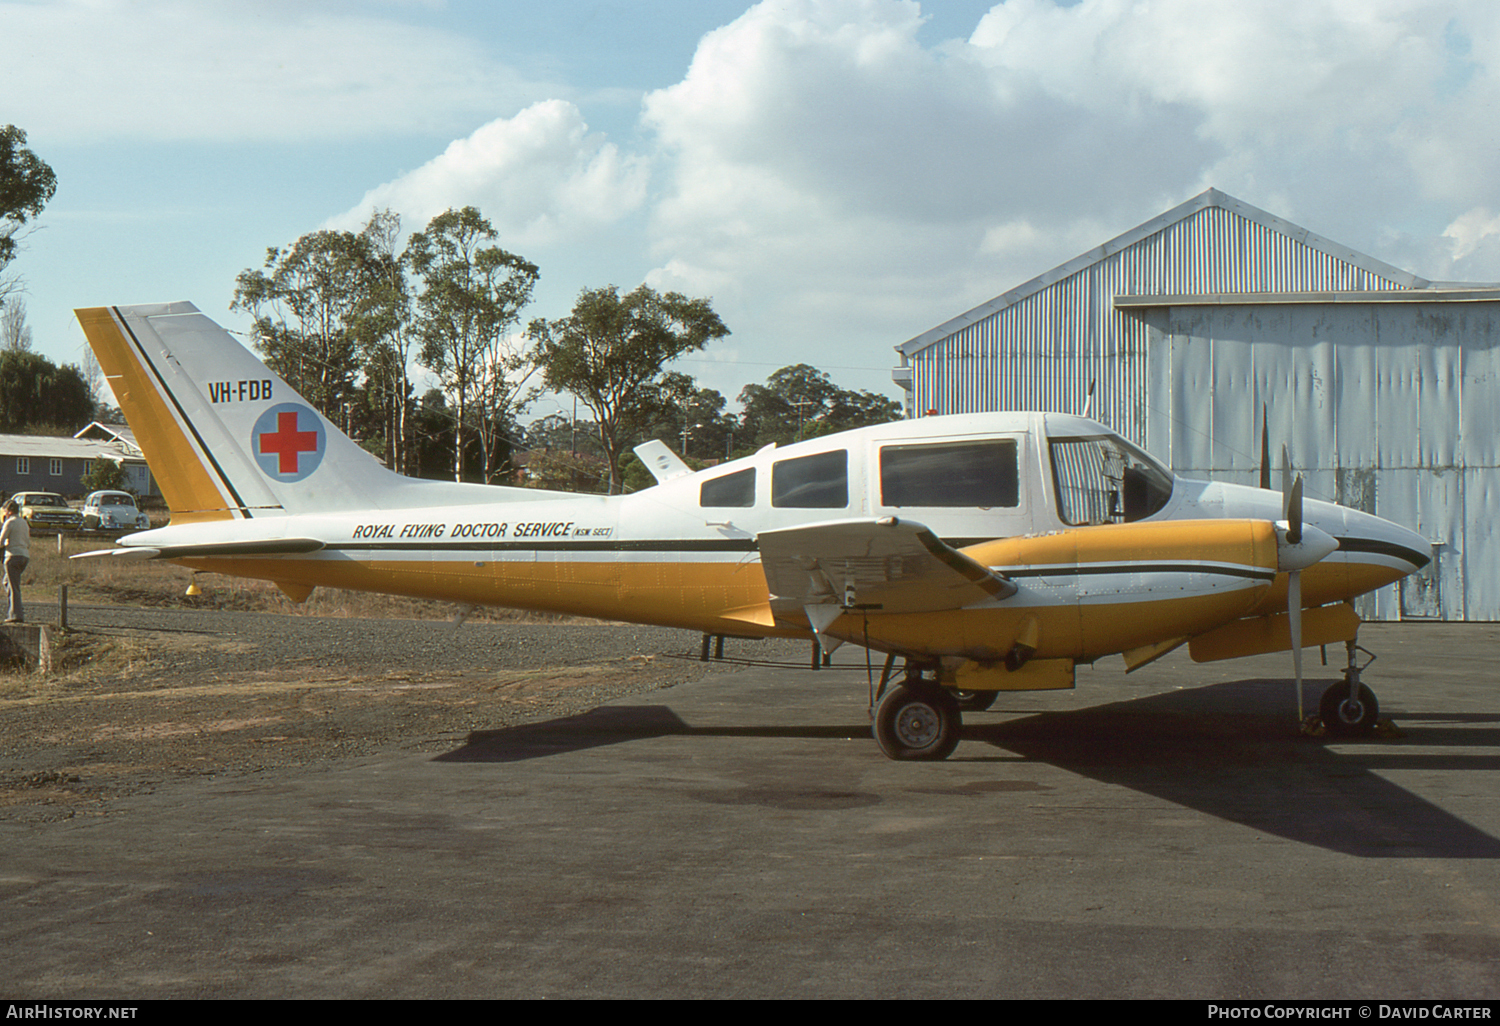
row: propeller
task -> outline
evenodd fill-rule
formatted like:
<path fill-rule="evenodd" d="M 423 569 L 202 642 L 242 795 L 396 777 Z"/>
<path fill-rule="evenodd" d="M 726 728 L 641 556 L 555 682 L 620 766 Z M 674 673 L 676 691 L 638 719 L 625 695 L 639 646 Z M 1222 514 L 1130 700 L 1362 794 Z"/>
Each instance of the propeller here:
<path fill-rule="evenodd" d="M 1315 526 L 1305 525 L 1303 521 L 1303 482 L 1300 473 L 1293 481 L 1287 449 L 1283 445 L 1282 458 L 1283 466 L 1282 481 L 1284 519 L 1275 525 L 1278 541 L 1278 569 L 1288 573 L 1288 614 L 1299 722 L 1304 719 L 1302 668 L 1302 594 L 1300 576 L 1302 569 L 1312 565 L 1338 549 L 1339 544 L 1334 538 Z M 1263 468 L 1263 478 L 1269 474 L 1268 468 Z"/>
<path fill-rule="evenodd" d="M 1259 487 L 1268 491 L 1271 487 L 1271 467 L 1269 451 L 1268 425 L 1267 421 L 1268 411 L 1267 404 L 1263 403 Z"/>

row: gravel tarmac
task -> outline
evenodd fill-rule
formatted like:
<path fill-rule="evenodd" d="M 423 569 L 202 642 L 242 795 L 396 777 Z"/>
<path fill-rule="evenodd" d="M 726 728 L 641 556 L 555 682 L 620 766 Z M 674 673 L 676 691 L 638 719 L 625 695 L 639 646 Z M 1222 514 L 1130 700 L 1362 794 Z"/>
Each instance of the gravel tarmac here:
<path fill-rule="evenodd" d="M 573 715 L 627 695 L 691 682 L 711 673 L 734 672 L 744 659 L 806 665 L 807 642 L 727 640 L 724 662 L 700 662 L 701 635 L 681 630 L 608 623 L 504 623 L 322 618 L 241 612 L 70 606 L 68 634 L 57 645 L 61 669 L 48 676 L 0 671 L 0 820 L 54 821 L 77 815 L 107 814 L 112 799 L 152 788 L 166 779 L 196 774 L 244 773 L 358 757 L 392 749 L 439 752 L 461 744 L 473 732 Z M 31 620 L 57 623 L 57 607 L 28 603 Z"/>

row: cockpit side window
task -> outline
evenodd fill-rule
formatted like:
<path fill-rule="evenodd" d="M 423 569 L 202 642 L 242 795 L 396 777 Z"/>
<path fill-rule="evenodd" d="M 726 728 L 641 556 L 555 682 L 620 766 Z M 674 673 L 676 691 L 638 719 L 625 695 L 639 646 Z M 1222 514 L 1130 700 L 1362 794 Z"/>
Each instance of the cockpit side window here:
<path fill-rule="evenodd" d="M 756 469 L 752 467 L 705 481 L 700 488 L 700 507 L 727 507 L 746 508 L 754 506 Z"/>
<path fill-rule="evenodd" d="M 849 504 L 847 451 L 842 449 L 809 456 L 778 461 L 772 465 L 772 506 L 785 508 L 845 508 Z"/>
<path fill-rule="evenodd" d="M 880 450 L 881 505 L 891 507 L 905 506 L 1002 508 L 1019 506 L 1017 443 L 1008 439 L 987 439 L 982 441 L 884 446 Z"/>
<path fill-rule="evenodd" d="M 1070 525 L 1090 525 L 1138 521 L 1158 512 L 1171 497 L 1173 477 L 1142 452 L 1115 436 L 1056 437 L 1049 440 L 1060 520 Z"/>

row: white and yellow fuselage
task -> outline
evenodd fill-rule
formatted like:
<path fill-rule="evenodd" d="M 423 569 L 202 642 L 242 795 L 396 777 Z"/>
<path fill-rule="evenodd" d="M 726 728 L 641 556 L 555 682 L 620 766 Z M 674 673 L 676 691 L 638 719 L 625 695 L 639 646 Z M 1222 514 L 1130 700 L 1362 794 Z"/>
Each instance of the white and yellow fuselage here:
<path fill-rule="evenodd" d="M 768 450 L 704 471 L 667 473 L 656 486 L 633 495 L 606 497 L 408 479 L 385 470 L 213 323 L 186 304 L 78 311 L 86 332 L 174 513 L 171 526 L 122 538 L 119 554 L 172 559 L 195 569 L 271 580 L 296 599 L 325 586 L 658 624 L 733 636 L 817 636 L 917 658 L 990 666 L 1016 653 L 1053 666 L 1123 652 L 1134 666 L 1188 638 L 1205 653 L 1273 650 L 1288 591 L 1278 554 L 1279 495 L 1257 489 L 1176 479 L 1095 422 L 1058 414 L 995 414 L 928 418 L 882 425 Z M 1340 546 L 1302 571 L 1302 604 L 1315 612 L 1397 580 L 1427 562 L 1428 543 L 1398 525 L 1332 504 L 1308 501 L 1303 518 Z M 1352 636 L 1358 622 L 1346 608 L 1312 617 L 1305 645 Z M 922 524 L 888 545 L 882 526 Z"/>

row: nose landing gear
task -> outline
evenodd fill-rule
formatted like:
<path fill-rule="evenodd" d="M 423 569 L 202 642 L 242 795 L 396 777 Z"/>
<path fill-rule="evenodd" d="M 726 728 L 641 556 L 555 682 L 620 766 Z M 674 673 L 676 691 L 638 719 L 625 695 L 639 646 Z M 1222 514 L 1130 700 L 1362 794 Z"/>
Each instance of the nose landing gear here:
<path fill-rule="evenodd" d="M 1364 737 L 1373 733 L 1379 720 L 1379 706 L 1373 691 L 1361 683 L 1360 675 L 1377 657 L 1353 641 L 1346 642 L 1347 662 L 1342 681 L 1331 685 L 1321 696 L 1317 720 L 1328 735 L 1338 737 Z M 1362 665 L 1357 663 L 1356 652 L 1362 652 L 1369 657 Z"/>

